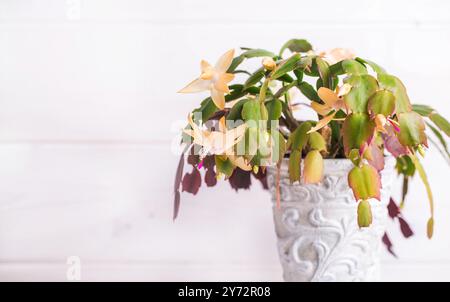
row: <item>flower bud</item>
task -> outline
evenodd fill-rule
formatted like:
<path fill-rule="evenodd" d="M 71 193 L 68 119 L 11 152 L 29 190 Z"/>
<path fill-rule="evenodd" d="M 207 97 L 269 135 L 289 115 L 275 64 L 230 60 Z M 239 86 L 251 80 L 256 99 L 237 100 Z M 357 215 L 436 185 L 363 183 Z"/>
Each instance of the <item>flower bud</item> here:
<path fill-rule="evenodd" d="M 304 162 L 304 182 L 308 184 L 309 183 L 317 183 L 321 181 L 323 176 L 323 169 L 324 167 L 323 160 L 322 156 L 318 150 L 311 150 L 306 156 Z"/>
<path fill-rule="evenodd" d="M 276 64 L 275 62 L 272 58 L 268 57 L 267 57 L 263 59 L 262 63 L 265 69 L 271 71 L 275 69 L 276 68 Z"/>
<path fill-rule="evenodd" d="M 374 119 L 377 131 L 384 132 L 386 132 L 385 127 L 384 127 L 387 121 L 386 117 L 385 116 L 381 114 L 377 114 Z"/>
<path fill-rule="evenodd" d="M 368 200 L 361 200 L 359 203 L 357 211 L 358 217 L 358 225 L 360 228 L 363 227 L 369 227 L 372 222 L 372 215 L 371 208 L 370 204 Z"/>
<path fill-rule="evenodd" d="M 253 165 L 253 170 L 254 174 L 258 174 L 259 170 L 259 168 L 256 164 L 254 167 Z"/>

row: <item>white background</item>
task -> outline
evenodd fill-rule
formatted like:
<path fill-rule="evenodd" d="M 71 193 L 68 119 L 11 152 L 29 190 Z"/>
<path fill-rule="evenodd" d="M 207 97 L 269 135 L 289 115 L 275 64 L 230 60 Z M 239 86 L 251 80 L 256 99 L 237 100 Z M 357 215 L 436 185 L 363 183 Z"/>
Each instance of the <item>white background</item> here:
<path fill-rule="evenodd" d="M 203 189 L 197 196 L 183 195 L 180 217 L 174 224 L 171 219 L 173 177 L 178 158 L 170 152 L 174 133 L 173 122 L 185 119 L 187 114 L 206 95 L 176 95 L 177 91 L 199 74 L 199 63 L 202 58 L 213 62 L 228 49 L 241 46 L 266 48 L 276 51 L 289 38 L 308 38 L 318 50 L 336 47 L 350 47 L 361 57 L 370 58 L 404 80 L 413 102 L 430 104 L 444 115 L 450 117 L 450 97 L 448 92 L 450 79 L 450 2 L 445 0 L 427 1 L 358 0 L 342 1 L 226 1 L 62 0 L 23 1 L 15 0 L 0 0 L 0 280 L 66 280 L 67 256 L 80 256 L 82 263 L 82 280 L 102 280 L 197 281 L 231 280 L 280 281 L 281 277 L 272 222 L 270 198 L 257 182 L 252 190 L 236 194 L 226 182 L 213 189 Z M 416 233 L 411 239 L 402 240 L 396 224 L 389 227 L 399 260 L 385 253 L 383 257 L 383 280 L 394 281 L 421 280 L 450 280 L 450 207 L 448 193 L 449 169 L 433 147 L 424 161 L 436 198 L 436 231 L 433 240 L 426 239 L 425 228 L 428 213 L 427 198 L 419 180 L 413 182 L 404 214 Z"/>

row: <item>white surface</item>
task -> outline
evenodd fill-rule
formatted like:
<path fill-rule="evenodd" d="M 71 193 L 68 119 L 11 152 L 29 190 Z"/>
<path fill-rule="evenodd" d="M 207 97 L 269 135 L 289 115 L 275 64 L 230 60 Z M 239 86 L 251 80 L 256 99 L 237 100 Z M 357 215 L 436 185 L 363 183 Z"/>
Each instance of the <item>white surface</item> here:
<path fill-rule="evenodd" d="M 281 280 L 272 221 L 270 198 L 256 183 L 251 192 L 237 194 L 224 183 L 213 189 L 204 189 L 195 197 L 183 194 L 180 217 L 175 224 L 171 222 L 173 176 L 178 158 L 170 152 L 174 121 L 185 118 L 188 110 L 197 105 L 204 95 L 176 95 L 176 91 L 199 74 L 199 62 L 202 58 L 213 61 L 229 48 L 243 46 L 277 50 L 283 42 L 292 37 L 308 38 L 318 50 L 339 46 L 353 48 L 358 55 L 372 59 L 403 79 L 414 102 L 426 102 L 450 118 L 448 90 L 450 63 L 446 56 L 450 49 L 450 1 L 374 1 L 364 4 L 360 1 L 322 1 L 319 7 L 312 1 L 281 1 L 267 3 L 248 1 L 149 1 L 99 0 L 35 1 L 1 0 L 0 5 L 0 280 L 66 280 L 66 257 L 74 255 L 82 258 L 82 280 Z M 436 231 L 433 241 L 426 240 L 425 227 L 428 211 L 425 192 L 419 180 L 414 181 L 404 213 L 416 233 L 412 239 L 402 241 L 397 226 L 392 226 L 392 235 L 399 262 L 386 254 L 384 258 L 384 280 L 450 280 L 449 198 L 447 190 L 449 171 L 436 150 L 431 149 L 425 161 L 436 200 Z"/>

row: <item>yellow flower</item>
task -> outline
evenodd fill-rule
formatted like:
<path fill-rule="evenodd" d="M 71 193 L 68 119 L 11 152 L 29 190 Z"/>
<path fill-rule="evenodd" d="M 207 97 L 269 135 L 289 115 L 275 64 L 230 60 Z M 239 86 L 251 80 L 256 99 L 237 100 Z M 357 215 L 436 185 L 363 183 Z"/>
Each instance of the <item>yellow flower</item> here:
<path fill-rule="evenodd" d="M 225 93 L 229 93 L 228 83 L 234 79 L 234 74 L 228 73 L 226 72 L 231 64 L 234 54 L 234 49 L 228 51 L 220 57 L 215 66 L 211 66 L 208 62 L 201 60 L 201 73 L 200 77 L 196 79 L 178 92 L 181 93 L 193 93 L 210 90 L 211 94 L 211 97 L 215 105 L 222 110 L 225 106 Z"/>
<path fill-rule="evenodd" d="M 343 84 L 345 85 L 336 88 L 336 91 L 333 91 L 327 88 L 323 87 L 319 88 L 318 94 L 325 104 L 320 104 L 316 102 L 311 102 L 311 107 L 319 114 L 325 117 L 317 122 L 316 126 L 312 128 L 308 133 L 314 132 L 322 128 L 328 124 L 334 117 L 338 110 L 342 109 L 346 109 L 345 102 L 343 97 L 351 90 L 351 85 L 347 84 Z"/>
<path fill-rule="evenodd" d="M 220 155 L 226 155 L 231 162 L 236 166 L 244 170 L 249 171 L 251 170 L 251 166 L 245 161 L 244 157 L 235 155 L 233 147 L 236 144 L 245 136 L 246 124 L 243 124 L 235 128 L 228 130 L 225 123 L 225 117 L 222 117 L 219 121 L 219 131 L 212 131 L 201 129 L 192 119 L 192 113 L 188 117 L 188 121 L 192 129 L 185 129 L 184 132 L 192 137 L 193 137 L 193 143 L 203 147 L 202 155 L 206 153 Z"/>

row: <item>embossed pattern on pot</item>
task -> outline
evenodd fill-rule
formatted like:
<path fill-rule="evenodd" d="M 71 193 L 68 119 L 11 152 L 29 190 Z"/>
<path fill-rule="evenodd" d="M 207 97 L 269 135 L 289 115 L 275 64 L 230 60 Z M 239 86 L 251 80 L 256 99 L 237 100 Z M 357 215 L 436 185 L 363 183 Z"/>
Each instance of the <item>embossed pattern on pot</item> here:
<path fill-rule="evenodd" d="M 276 208 L 276 168 L 268 168 L 268 182 L 272 197 L 275 228 L 279 255 L 285 281 L 377 281 L 380 277 L 380 259 L 381 239 L 384 233 L 387 216 L 386 206 L 389 198 L 392 180 L 394 175 L 394 159 L 387 156 L 385 169 L 381 172 L 382 182 L 381 202 L 376 200 L 371 200 L 373 216 L 373 224 L 368 228 L 359 228 L 356 221 L 357 209 L 357 204 L 348 185 L 346 176 L 352 165 L 351 161 L 343 159 L 325 159 L 324 178 L 320 184 L 290 184 L 286 160 L 280 168 L 280 195 L 281 203 L 280 208 Z"/>

